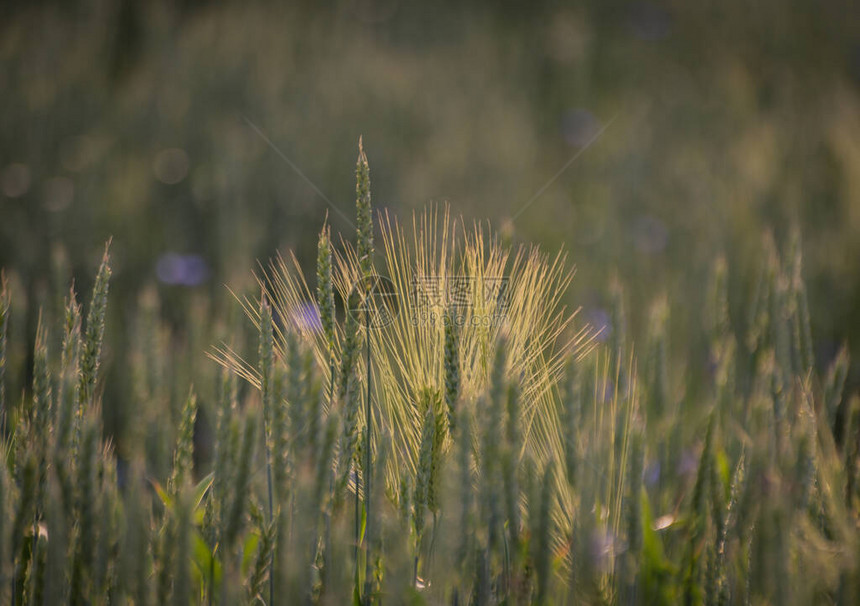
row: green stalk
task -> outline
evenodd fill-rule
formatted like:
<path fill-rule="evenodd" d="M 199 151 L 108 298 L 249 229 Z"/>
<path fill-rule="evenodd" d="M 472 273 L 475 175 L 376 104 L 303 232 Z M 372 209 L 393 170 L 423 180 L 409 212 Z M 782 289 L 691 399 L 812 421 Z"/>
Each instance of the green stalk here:
<path fill-rule="evenodd" d="M 274 430 L 273 425 L 273 388 L 272 381 L 274 353 L 274 345 L 273 324 L 271 308 L 264 293 L 261 297 L 260 314 L 259 368 L 261 380 L 261 396 L 263 409 L 265 444 L 265 455 L 267 490 L 267 522 L 271 526 L 273 517 L 273 502 L 272 451 Z M 273 604 L 274 592 L 274 575 L 269 574 L 269 603 Z"/>
<path fill-rule="evenodd" d="M 364 604 L 370 604 L 372 561 L 369 541 L 371 521 L 371 470 L 372 458 L 371 454 L 372 440 L 371 393 L 371 362 L 369 309 L 365 309 L 366 338 L 366 352 L 367 386 L 365 404 L 365 416 L 366 420 L 365 435 L 365 460 L 364 479 L 365 513 L 365 567 Z"/>
<path fill-rule="evenodd" d="M 7 360 L 7 340 L 9 319 L 10 303 L 10 296 L 6 277 L 4 273 L 0 273 L 0 436 L 5 436 L 6 424 L 5 379 L 5 375 Z"/>

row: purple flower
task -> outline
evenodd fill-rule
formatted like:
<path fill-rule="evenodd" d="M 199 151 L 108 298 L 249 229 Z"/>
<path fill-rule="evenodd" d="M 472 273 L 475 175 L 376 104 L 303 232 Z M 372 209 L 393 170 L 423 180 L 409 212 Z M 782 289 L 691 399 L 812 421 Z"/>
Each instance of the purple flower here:
<path fill-rule="evenodd" d="M 170 285 L 197 286 L 207 280 L 210 274 L 209 268 L 205 260 L 200 255 L 192 254 L 185 255 L 174 253 L 165 253 L 158 260 L 156 270 L 159 281 Z"/>

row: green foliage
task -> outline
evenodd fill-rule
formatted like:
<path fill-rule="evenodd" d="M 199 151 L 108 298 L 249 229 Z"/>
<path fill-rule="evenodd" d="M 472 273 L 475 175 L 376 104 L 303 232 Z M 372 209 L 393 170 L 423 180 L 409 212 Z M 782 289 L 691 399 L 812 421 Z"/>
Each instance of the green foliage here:
<path fill-rule="evenodd" d="M 528 256 L 508 316 L 497 331 L 453 330 L 451 321 L 423 327 L 420 340 L 403 324 L 365 333 L 363 353 L 358 338 L 370 328 L 334 314 L 333 293 L 366 270 L 367 254 L 335 256 L 326 229 L 321 237 L 317 297 L 322 327 L 305 328 L 277 302 L 278 285 L 249 311 L 257 330 L 255 364 L 226 361 L 261 394 L 250 393 L 228 371 L 199 383 L 201 397 L 171 384 L 143 415 L 164 415 L 160 435 L 131 441 L 120 455 L 105 430 L 96 394 L 110 268 L 103 259 L 84 333 L 73 290 L 55 327 L 45 313 L 32 341 L 32 382 L 17 408 L 7 409 L 11 429 L 0 437 L 0 599 L 3 603 L 264 604 L 305 600 L 312 603 L 637 604 L 854 604 L 860 588 L 857 529 L 860 518 L 860 399 L 846 390 L 849 356 L 841 351 L 824 374 L 812 358 L 809 318 L 796 241 L 783 261 L 773 241 L 765 240 L 765 266 L 747 327 L 735 328 L 727 262 L 715 262 L 703 337 L 710 374 L 706 387 L 674 383 L 688 374 L 671 366 L 669 300 L 655 304 L 640 377 L 619 286 L 615 286 L 614 334 L 607 349 L 591 350 L 587 339 L 557 353 L 552 338 L 529 350 L 536 327 L 523 321 L 528 292 L 555 293 L 539 277 L 549 271 L 539 256 Z M 139 361 L 167 354 L 156 339 L 131 359 Z M 358 172 L 360 201 L 370 193 L 362 150 Z M 5 339 L 10 298 L 0 294 L 0 338 Z M 130 389 L 152 396 L 155 381 L 142 380 Z M 156 455 L 165 448 L 170 461 L 162 468 Z M 386 259 L 400 255 L 387 239 Z"/>

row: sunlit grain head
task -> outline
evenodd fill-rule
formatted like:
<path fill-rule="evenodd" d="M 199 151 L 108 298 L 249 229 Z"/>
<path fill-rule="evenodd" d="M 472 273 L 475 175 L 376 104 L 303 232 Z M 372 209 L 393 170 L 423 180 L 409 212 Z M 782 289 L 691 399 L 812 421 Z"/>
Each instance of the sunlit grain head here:
<path fill-rule="evenodd" d="M 416 402 L 426 388 L 444 394 L 444 319 L 447 313 L 459 323 L 459 349 L 461 376 L 460 404 L 470 407 L 487 386 L 489 370 L 499 335 L 503 335 L 508 349 L 507 376 L 521 381 L 525 445 L 541 460 L 547 459 L 547 435 L 556 420 L 557 384 L 566 355 L 584 356 L 592 343 L 590 328 L 573 329 L 574 315 L 564 304 L 565 293 L 573 275 L 562 252 L 552 257 L 532 246 L 504 247 L 489 227 L 451 218 L 447 208 L 435 205 L 414 214 L 409 222 L 401 222 L 388 213 L 381 214 L 379 224 L 381 254 L 376 259 L 375 272 L 387 280 L 387 298 L 371 297 L 369 304 L 372 311 L 384 304 L 391 306 L 384 322 L 371 322 L 369 330 L 362 324 L 362 339 L 370 338 L 373 397 L 373 424 L 391 430 L 395 455 L 390 462 L 392 472 L 401 464 L 415 471 L 423 414 Z M 257 277 L 281 321 L 277 324 L 279 363 L 284 364 L 283 338 L 286 331 L 294 331 L 314 354 L 321 376 L 327 381 L 331 370 L 325 336 L 317 324 L 301 321 L 315 299 L 298 262 L 293 256 L 275 258 Z M 334 253 L 333 278 L 341 315 L 352 313 L 347 302 L 364 273 L 355 248 L 343 241 Z M 260 385 L 257 371 L 228 348 L 215 350 L 213 357 L 253 384 Z M 244 309 L 255 325 L 260 321 L 257 303 L 243 298 Z M 335 328 L 335 354 L 339 357 L 344 338 L 342 321 Z M 356 372 L 364 383 L 367 371 L 363 355 Z"/>

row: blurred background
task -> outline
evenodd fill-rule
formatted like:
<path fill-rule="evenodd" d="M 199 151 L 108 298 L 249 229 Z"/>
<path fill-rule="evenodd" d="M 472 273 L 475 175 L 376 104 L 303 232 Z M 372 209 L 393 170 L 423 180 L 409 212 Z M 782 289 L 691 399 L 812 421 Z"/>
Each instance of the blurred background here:
<path fill-rule="evenodd" d="M 106 400 L 118 400 L 139 340 L 150 336 L 139 310 L 158 315 L 180 364 L 213 372 L 203 352 L 220 338 L 237 312 L 225 287 L 248 288 L 255 263 L 292 248 L 311 272 L 317 235 L 327 212 L 334 230 L 352 240 L 353 231 L 324 198 L 351 218 L 354 212 L 354 163 L 361 134 L 370 160 L 374 205 L 403 217 L 432 201 L 447 203 L 468 221 L 487 220 L 514 242 L 536 242 L 549 252 L 564 247 L 577 271 L 568 302 L 609 336 L 609 285 L 623 284 L 631 339 L 642 341 L 652 303 L 668 295 L 672 357 L 693 376 L 708 369 L 701 311 L 711 268 L 720 255 L 728 260 L 732 321 L 744 326 L 767 232 L 784 252 L 794 231 L 802 241 L 817 360 L 828 365 L 844 342 L 860 360 L 860 14 L 851 0 L 814 3 L 797 0 L 662 2 L 615 1 L 499 3 L 374 0 L 304 3 L 94 0 L 79 2 L 3 2 L 0 17 L 0 256 L 15 296 L 13 331 L 21 345 L 10 354 L 17 394 L 27 382 L 26 342 L 32 342 L 40 306 L 57 316 L 71 276 L 86 301 L 105 241 L 111 236 L 114 271 L 109 309 Z M 850 381 L 856 388 L 859 368 L 854 363 Z"/>

